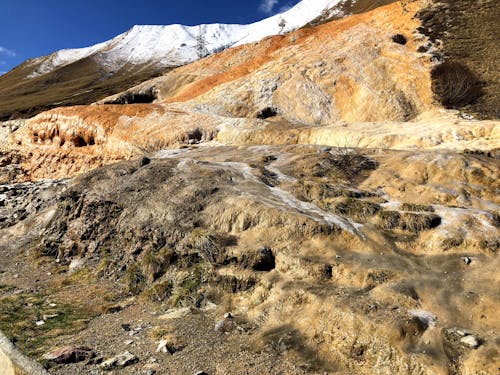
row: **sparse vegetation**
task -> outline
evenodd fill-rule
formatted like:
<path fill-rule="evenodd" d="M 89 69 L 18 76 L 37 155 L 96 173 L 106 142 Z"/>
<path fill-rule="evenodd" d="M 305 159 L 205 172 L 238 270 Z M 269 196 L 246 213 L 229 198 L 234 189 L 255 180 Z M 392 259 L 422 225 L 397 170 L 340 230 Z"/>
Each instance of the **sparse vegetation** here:
<path fill-rule="evenodd" d="M 483 95 L 482 85 L 479 79 L 471 69 L 461 63 L 453 61 L 447 61 L 433 68 L 431 73 L 432 83 L 432 89 L 438 101 L 446 108 L 460 108 L 474 102 Z"/>
<path fill-rule="evenodd" d="M 414 233 L 418 233 L 422 231 L 431 229 L 436 227 L 441 224 L 441 219 L 438 215 L 428 214 L 403 213 L 401 216 L 400 228 Z"/>
<path fill-rule="evenodd" d="M 388 230 L 399 229 L 408 231 L 414 233 L 418 233 L 422 231 L 434 228 L 440 225 L 441 219 L 438 215 L 423 213 L 417 213 L 405 212 L 401 213 L 397 211 L 380 211 L 378 216 L 379 220 L 379 224 L 383 229 Z"/>
<path fill-rule="evenodd" d="M 173 286 L 172 282 L 168 280 L 162 281 L 156 283 L 144 292 L 144 296 L 153 302 L 160 302 L 168 300 L 172 294 Z"/>
<path fill-rule="evenodd" d="M 11 285 L 1 284 L 0 285 L 0 293 L 4 292 L 8 292 L 13 290 L 14 288 L 15 290 L 15 287 Z"/>
<path fill-rule="evenodd" d="M 157 252 L 152 251 L 145 254 L 142 260 L 142 269 L 149 282 L 153 282 L 162 276 L 167 270 L 170 265 L 175 261 L 177 256 L 173 249 L 167 248 L 163 248 Z"/>
<path fill-rule="evenodd" d="M 146 278 L 137 264 L 133 263 L 127 269 L 125 273 L 125 282 L 128 292 L 133 295 L 137 295 L 141 293 L 144 289 L 146 285 Z"/>
<path fill-rule="evenodd" d="M 342 199 L 337 199 L 327 202 L 326 207 L 328 210 L 336 214 L 350 217 L 356 220 L 360 220 L 362 221 L 377 214 L 381 209 L 378 204 L 363 200 L 352 198 L 344 198 Z"/>
<path fill-rule="evenodd" d="M 456 247 L 460 246 L 463 244 L 464 240 L 463 236 L 457 234 L 456 236 L 446 238 L 441 241 L 441 248 L 445 251 L 449 250 Z"/>
<path fill-rule="evenodd" d="M 204 259 L 212 264 L 222 264 L 226 262 L 226 254 L 225 247 L 228 243 L 228 238 L 216 233 L 214 233 L 202 228 L 195 228 L 189 236 L 186 242 L 186 246 L 190 249 L 196 250 Z"/>
<path fill-rule="evenodd" d="M 435 212 L 434 208 L 430 205 L 424 205 L 409 203 L 403 203 L 401 207 L 402 212 L 403 211 L 418 212 Z"/>
<path fill-rule="evenodd" d="M 75 306 L 59 303 L 49 304 L 43 294 L 30 294 L 24 293 L 6 297 L 0 299 L 0 330 L 4 332 L 19 348 L 29 355 L 36 356 L 42 354 L 51 340 L 64 335 L 71 335 L 85 328 L 88 321 L 94 314 L 79 306 Z M 36 322 L 44 320 L 42 325 L 37 325 Z"/>
<path fill-rule="evenodd" d="M 173 294 L 171 299 L 173 306 L 195 306 L 197 302 L 198 291 L 204 283 L 208 281 L 207 273 L 203 266 L 204 265 L 197 265 L 188 272 L 183 275 L 177 283 Z"/>
<path fill-rule="evenodd" d="M 388 230 L 390 230 L 395 229 L 399 227 L 401 218 L 401 214 L 399 212 L 395 211 L 387 211 L 383 210 L 385 211 L 380 211 L 378 217 L 379 217 L 380 225 L 383 229 Z"/>
<path fill-rule="evenodd" d="M 487 250 L 491 252 L 497 254 L 500 248 L 500 239 L 496 238 L 485 238 L 481 240 L 479 244 L 482 249 Z"/>

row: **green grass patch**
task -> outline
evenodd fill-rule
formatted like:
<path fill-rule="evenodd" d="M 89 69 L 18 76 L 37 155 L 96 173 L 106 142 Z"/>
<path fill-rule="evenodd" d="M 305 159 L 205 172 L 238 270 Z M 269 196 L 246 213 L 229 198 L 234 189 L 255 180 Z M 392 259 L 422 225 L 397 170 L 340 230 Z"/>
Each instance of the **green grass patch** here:
<path fill-rule="evenodd" d="M 73 306 L 55 302 L 52 304 L 47 303 L 48 297 L 41 294 L 19 294 L 17 295 L 0 298 L 0 328 L 16 345 L 21 351 L 30 356 L 37 357 L 44 353 L 50 345 L 51 341 L 61 336 L 74 334 L 85 328 L 88 322 L 93 316 L 91 312 L 78 306 Z M 43 320 L 45 324 L 37 326 L 36 322 Z"/>
<path fill-rule="evenodd" d="M 0 284 L 0 293 L 8 292 L 14 290 L 15 288 L 15 286 L 3 284 Z"/>

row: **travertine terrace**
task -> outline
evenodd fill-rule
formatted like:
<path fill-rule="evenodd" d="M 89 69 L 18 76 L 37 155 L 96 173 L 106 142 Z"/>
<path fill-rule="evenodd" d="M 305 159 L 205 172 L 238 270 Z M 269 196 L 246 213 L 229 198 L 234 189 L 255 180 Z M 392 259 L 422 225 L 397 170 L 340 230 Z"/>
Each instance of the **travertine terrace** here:
<path fill-rule="evenodd" d="M 51 374 L 92 374 L 115 369 L 118 373 L 194 374 L 318 374 L 497 375 L 500 361 L 499 319 L 500 177 L 500 122 L 493 114 L 496 82 L 476 57 L 470 67 L 457 51 L 456 39 L 473 44 L 464 31 L 431 29 L 440 9 L 456 12 L 456 7 L 425 1 L 398 1 L 378 7 L 377 1 L 340 2 L 341 9 L 371 9 L 359 14 L 325 13 L 305 27 L 248 44 L 240 45 L 172 70 L 89 105 L 54 108 L 30 118 L 6 122 L 1 126 L 0 195 L 0 327 L 24 353 L 41 362 Z M 450 62 L 460 77 L 483 86 L 457 85 L 475 100 L 465 104 L 443 96 L 436 68 Z M 499 8 L 492 1 L 479 4 L 478 12 Z M 62 353 L 79 361 L 62 360 Z M 488 52 L 484 66 L 492 63 Z"/>

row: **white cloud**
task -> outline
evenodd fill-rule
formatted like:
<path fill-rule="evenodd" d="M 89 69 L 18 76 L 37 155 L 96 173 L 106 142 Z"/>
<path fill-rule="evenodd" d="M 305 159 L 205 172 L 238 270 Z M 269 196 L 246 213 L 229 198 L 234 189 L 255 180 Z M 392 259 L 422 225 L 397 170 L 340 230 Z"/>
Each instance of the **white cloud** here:
<path fill-rule="evenodd" d="M 293 7 L 291 4 L 287 4 L 283 6 L 279 9 L 279 13 L 283 13 L 289 10 Z"/>
<path fill-rule="evenodd" d="M 265 13 L 270 14 L 272 13 L 275 7 L 278 3 L 280 1 L 276 0 L 262 0 L 259 7 L 259 10 Z"/>
<path fill-rule="evenodd" d="M 0 76 L 4 75 L 4 74 L 8 72 L 4 71 L 0 71 Z"/>
<path fill-rule="evenodd" d="M 9 57 L 15 57 L 16 55 L 16 53 L 15 52 L 4 47 L 0 46 L 0 54 L 1 54 L 5 55 Z"/>

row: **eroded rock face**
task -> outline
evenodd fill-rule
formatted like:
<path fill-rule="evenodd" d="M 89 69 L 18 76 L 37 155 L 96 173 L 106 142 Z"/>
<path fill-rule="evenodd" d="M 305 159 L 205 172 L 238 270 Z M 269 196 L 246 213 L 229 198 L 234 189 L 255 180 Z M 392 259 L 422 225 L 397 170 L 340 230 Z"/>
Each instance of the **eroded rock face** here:
<path fill-rule="evenodd" d="M 266 107 L 274 107 L 287 120 L 310 124 L 323 125 L 342 120 L 348 121 L 407 120 L 430 108 L 432 103 L 428 72 L 428 61 L 420 54 L 416 53 L 416 45 L 420 42 L 414 32 L 418 24 L 411 16 L 416 4 L 411 5 L 406 12 L 399 3 L 364 14 L 351 17 L 314 28 L 300 30 L 285 37 L 276 37 L 263 41 L 258 45 L 231 50 L 172 72 L 169 76 L 191 73 L 208 68 L 209 63 L 218 67 L 211 69 L 209 79 L 204 76 L 167 98 L 169 102 L 190 100 L 209 107 L 211 111 L 225 116 L 248 117 Z M 411 39 L 406 47 L 392 41 L 396 29 Z M 162 86 L 160 79 L 156 85 Z"/>

